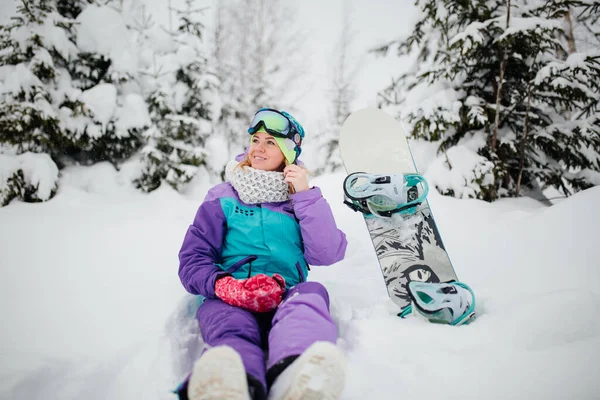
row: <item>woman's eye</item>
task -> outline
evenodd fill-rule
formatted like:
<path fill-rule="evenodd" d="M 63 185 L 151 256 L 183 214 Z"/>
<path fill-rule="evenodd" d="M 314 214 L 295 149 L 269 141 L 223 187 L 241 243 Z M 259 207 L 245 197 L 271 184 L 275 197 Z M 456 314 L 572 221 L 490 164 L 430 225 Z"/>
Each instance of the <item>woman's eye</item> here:
<path fill-rule="evenodd" d="M 273 141 L 268 141 L 268 144 L 273 145 L 276 143 Z"/>

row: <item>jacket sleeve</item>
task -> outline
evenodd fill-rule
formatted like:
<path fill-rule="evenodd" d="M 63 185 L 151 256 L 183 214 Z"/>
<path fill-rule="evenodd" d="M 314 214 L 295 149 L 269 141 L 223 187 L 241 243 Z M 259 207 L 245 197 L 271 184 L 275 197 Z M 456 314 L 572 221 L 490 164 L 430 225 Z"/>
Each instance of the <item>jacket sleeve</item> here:
<path fill-rule="evenodd" d="M 330 206 L 322 195 L 321 191 L 318 187 L 314 187 L 308 190 L 293 194 L 291 197 L 295 214 L 299 221 L 304 245 L 304 255 L 307 262 L 312 265 L 330 265 L 344 259 L 347 243 L 345 234 L 337 228 Z"/>
<path fill-rule="evenodd" d="M 218 277 L 228 274 L 216 265 L 220 261 L 222 245 L 226 227 L 226 220 L 218 198 L 209 193 L 197 211 L 194 221 L 187 231 L 179 255 L 179 277 L 186 290 L 195 295 L 200 295 L 209 298 L 215 298 L 215 282 Z"/>

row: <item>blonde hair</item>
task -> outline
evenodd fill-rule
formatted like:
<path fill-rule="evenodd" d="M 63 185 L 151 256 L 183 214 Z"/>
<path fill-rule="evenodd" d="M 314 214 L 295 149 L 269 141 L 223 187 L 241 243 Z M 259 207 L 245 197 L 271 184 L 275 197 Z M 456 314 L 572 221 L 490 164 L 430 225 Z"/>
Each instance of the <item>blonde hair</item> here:
<path fill-rule="evenodd" d="M 238 163 L 234 169 L 240 168 L 251 167 L 251 163 L 248 154 L 245 159 Z M 295 194 L 296 192 L 294 186 L 291 184 L 289 184 L 289 190 L 290 194 Z M 285 158 L 284 159 L 284 164 L 283 162 L 284 167 L 290 165 L 289 161 Z M 303 166 L 298 166 L 301 168 L 305 170 L 310 175 L 312 174 L 311 173 L 308 169 Z"/>

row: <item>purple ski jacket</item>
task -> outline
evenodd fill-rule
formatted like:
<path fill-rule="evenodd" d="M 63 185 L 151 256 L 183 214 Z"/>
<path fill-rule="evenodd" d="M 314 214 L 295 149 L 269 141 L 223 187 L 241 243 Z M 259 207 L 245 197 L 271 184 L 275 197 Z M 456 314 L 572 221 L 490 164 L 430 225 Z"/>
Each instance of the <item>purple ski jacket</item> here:
<path fill-rule="evenodd" d="M 344 259 L 347 243 L 345 234 L 337 228 L 329 205 L 317 187 L 291 195 L 291 202 L 254 204 L 250 205 L 241 201 L 236 191 L 228 181 L 210 189 L 198 210 L 192 224 L 187 231 L 179 255 L 179 276 L 183 285 L 188 292 L 208 298 L 215 298 L 214 288 L 216 279 L 222 275 L 228 274 L 240 280 L 261 273 L 269 275 L 278 273 L 285 277 L 288 289 L 307 279 L 308 265 L 330 265 Z"/>

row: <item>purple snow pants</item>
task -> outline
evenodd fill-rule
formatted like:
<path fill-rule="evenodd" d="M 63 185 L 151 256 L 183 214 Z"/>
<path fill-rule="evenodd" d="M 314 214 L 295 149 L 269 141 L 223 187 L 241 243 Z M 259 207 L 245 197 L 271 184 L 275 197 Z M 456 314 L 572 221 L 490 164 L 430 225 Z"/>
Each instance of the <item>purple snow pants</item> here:
<path fill-rule="evenodd" d="M 300 355 L 312 344 L 317 341 L 327 341 L 335 343 L 338 335 L 336 326 L 329 313 L 329 296 L 324 286 L 316 282 L 304 282 L 295 286 L 286 293 L 282 302 L 274 313 L 255 314 L 243 309 L 231 306 L 218 299 L 207 299 L 198 309 L 197 316 L 204 341 L 209 346 L 227 345 L 235 349 L 241 356 L 247 373 L 260 382 L 267 394 L 266 371 L 278 362 L 288 357 Z"/>

